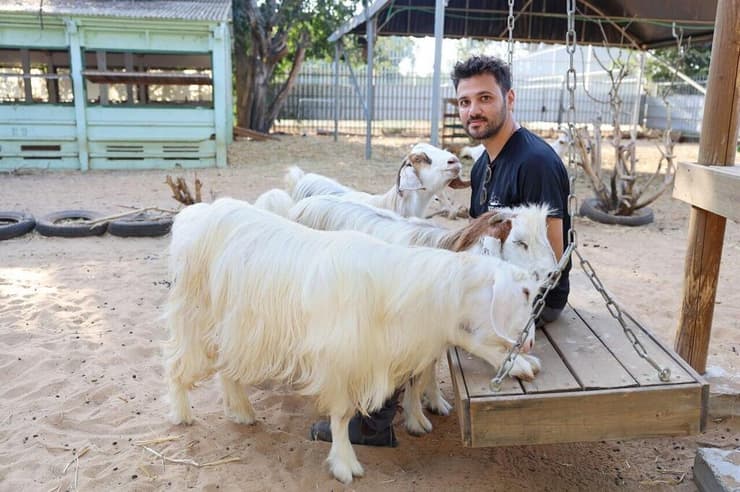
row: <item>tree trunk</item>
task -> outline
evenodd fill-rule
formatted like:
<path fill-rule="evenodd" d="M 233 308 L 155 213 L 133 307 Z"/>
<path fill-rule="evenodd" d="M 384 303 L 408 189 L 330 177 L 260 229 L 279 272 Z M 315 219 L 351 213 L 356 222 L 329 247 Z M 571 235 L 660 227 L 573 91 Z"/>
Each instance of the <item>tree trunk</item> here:
<path fill-rule="evenodd" d="M 270 87 L 275 70 L 279 63 L 290 54 L 285 30 L 279 27 L 283 13 L 274 1 L 269 2 L 269 7 L 262 12 L 257 4 L 256 0 L 234 0 L 235 59 L 237 91 L 237 122 L 239 126 L 268 133 L 293 86 L 305 58 L 306 48 L 311 41 L 307 32 L 302 35 L 287 79 L 273 97 Z"/>

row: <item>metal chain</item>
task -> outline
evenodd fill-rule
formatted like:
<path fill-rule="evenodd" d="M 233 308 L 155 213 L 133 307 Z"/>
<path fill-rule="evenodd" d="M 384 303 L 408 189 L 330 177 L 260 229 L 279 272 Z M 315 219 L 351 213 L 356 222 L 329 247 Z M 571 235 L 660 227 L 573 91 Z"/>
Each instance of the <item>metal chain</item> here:
<path fill-rule="evenodd" d="M 528 320 L 524 328 L 520 333 L 516 341 L 509 350 L 497 372 L 496 376 L 490 381 L 490 387 L 492 391 L 496 392 L 500 391 L 503 381 L 509 374 L 516 358 L 519 354 L 521 348 L 529 337 L 531 332 L 535 327 L 536 320 L 540 315 L 545 305 L 545 300 L 550 291 L 557 285 L 570 258 L 574 246 L 572 244 L 568 246 L 555 269 L 549 272 L 548 276 L 542 284 L 536 297 Z"/>
<path fill-rule="evenodd" d="M 577 209 L 577 198 L 575 194 L 575 185 L 578 168 L 575 157 L 576 120 L 575 107 L 576 75 L 574 57 L 577 45 L 575 26 L 575 0 L 567 0 L 566 7 L 568 17 L 566 39 L 566 50 L 569 55 L 569 67 L 566 74 L 566 86 L 569 96 L 569 103 L 567 114 L 569 138 L 568 151 L 568 165 L 572 170 L 569 180 L 568 211 L 570 222 L 568 233 L 568 244 L 555 269 L 550 272 L 541 286 L 528 320 L 516 341 L 507 354 L 496 375 L 490 382 L 490 389 L 495 392 L 500 391 L 504 380 L 509 374 L 524 342 L 528 339 L 537 319 L 544 307 L 545 300 L 550 291 L 557 285 L 574 252 L 577 256 L 584 271 L 606 302 L 606 306 L 610 313 L 620 324 L 626 336 L 637 353 L 657 370 L 661 381 L 667 382 L 670 378 L 670 369 L 660 367 L 647 353 L 645 348 L 625 322 L 620 308 L 607 292 L 589 262 L 583 258 L 577 248 L 577 233 L 575 229 L 575 216 Z M 509 60 L 510 66 L 513 53 L 512 45 L 513 19 L 513 0 L 509 0 Z M 630 320 L 640 325 L 630 316 Z"/>
<path fill-rule="evenodd" d="M 507 18 L 508 38 L 508 64 L 511 72 L 513 68 L 513 55 L 514 47 L 513 32 L 515 23 L 514 12 L 514 0 L 508 0 L 509 13 Z M 513 71 L 512 73 L 512 80 L 513 78 Z"/>
<path fill-rule="evenodd" d="M 612 316 L 619 322 L 625 335 L 632 345 L 635 351 L 640 357 L 644 359 L 657 370 L 660 380 L 664 382 L 670 381 L 671 372 L 669 367 L 662 367 L 653 359 L 649 356 L 645 347 L 639 340 L 631 328 L 628 327 L 624 319 L 622 310 L 612 297 L 607 292 L 592 266 L 576 249 L 575 252 L 580 261 L 581 267 L 589 278 L 594 287 L 602 296 L 606 304 L 607 309 Z M 640 328 L 644 328 L 638 323 L 625 311 L 625 313 Z"/>

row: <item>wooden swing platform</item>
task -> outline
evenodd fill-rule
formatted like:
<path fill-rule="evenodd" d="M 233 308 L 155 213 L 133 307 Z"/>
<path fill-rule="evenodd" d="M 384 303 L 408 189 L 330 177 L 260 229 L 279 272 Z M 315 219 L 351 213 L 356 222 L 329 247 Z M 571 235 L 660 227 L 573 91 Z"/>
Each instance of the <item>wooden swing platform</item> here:
<path fill-rule="evenodd" d="M 456 347 L 447 350 L 463 442 L 468 448 L 693 435 L 704 430 L 707 413 L 709 386 L 687 363 L 650 333 L 641 329 L 626 315 L 625 320 L 653 359 L 662 367 L 669 367 L 672 374 L 668 383 L 661 382 L 656 370 L 637 354 L 617 321 L 609 314 L 599 293 L 592 288 L 586 275 L 574 268 L 570 276 L 572 288 L 569 305 L 558 320 L 537 331 L 534 352 L 542 361 L 542 370 L 531 383 L 507 377 L 500 392 L 494 393 L 488 386 L 496 371 L 485 362 Z"/>

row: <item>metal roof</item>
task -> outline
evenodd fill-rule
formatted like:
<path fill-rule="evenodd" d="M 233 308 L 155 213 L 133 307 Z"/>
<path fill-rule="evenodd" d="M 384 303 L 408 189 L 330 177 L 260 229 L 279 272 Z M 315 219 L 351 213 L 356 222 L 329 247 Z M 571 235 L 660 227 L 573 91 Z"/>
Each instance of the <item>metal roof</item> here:
<path fill-rule="evenodd" d="M 672 33 L 673 21 L 683 31 L 684 39 L 690 36 L 694 42 L 711 41 L 718 0 L 576 0 L 576 30 L 578 43 L 602 44 L 606 33 L 607 44 L 643 49 L 659 47 L 675 43 Z M 444 38 L 507 39 L 508 0 L 448 0 L 445 9 Z M 434 36 L 435 0 L 375 0 L 369 8 L 369 15 L 377 20 L 377 35 Z M 513 35 L 517 41 L 564 43 L 567 25 L 565 0 L 515 0 L 514 7 L 516 19 Z M 329 36 L 330 41 L 335 41 L 347 34 L 365 34 L 366 13 L 362 12 Z"/>
<path fill-rule="evenodd" d="M 203 21 L 227 21 L 231 19 L 231 0 L 1 0 L 0 5 L 0 13 L 29 13 L 58 16 L 63 15 L 148 19 L 169 19 Z"/>

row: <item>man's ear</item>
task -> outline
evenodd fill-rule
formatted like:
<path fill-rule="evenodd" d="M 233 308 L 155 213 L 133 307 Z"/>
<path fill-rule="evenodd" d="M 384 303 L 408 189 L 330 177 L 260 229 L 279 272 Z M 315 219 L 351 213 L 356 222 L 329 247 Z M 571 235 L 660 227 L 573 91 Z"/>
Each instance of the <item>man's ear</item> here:
<path fill-rule="evenodd" d="M 507 103 L 509 109 L 512 113 L 514 110 L 514 106 L 516 98 L 515 94 L 514 89 L 509 89 L 509 90 L 506 95 Z"/>

